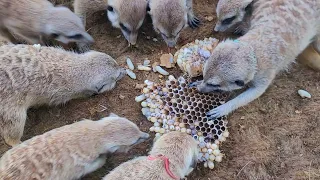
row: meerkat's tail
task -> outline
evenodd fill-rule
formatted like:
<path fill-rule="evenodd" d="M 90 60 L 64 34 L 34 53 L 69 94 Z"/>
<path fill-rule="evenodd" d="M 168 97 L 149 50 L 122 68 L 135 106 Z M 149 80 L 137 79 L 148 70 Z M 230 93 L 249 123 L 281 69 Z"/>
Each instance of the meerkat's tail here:
<path fill-rule="evenodd" d="M 311 43 L 298 57 L 298 61 L 303 64 L 317 71 L 320 71 L 320 52 L 317 52 L 314 48 L 312 44 Z"/>

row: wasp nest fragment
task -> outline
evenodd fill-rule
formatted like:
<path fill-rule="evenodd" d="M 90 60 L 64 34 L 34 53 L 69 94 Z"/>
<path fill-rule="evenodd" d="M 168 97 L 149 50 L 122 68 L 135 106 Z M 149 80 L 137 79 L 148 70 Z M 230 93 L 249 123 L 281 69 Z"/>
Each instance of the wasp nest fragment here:
<path fill-rule="evenodd" d="M 194 77 L 198 77 L 196 76 L 202 75 L 203 67 L 203 66 L 205 62 L 211 55 L 214 49 L 217 45 L 219 41 L 217 39 L 213 38 L 206 38 L 203 40 L 195 40 L 195 42 L 189 43 L 183 46 L 180 50 L 175 53 L 174 58 L 175 63 L 177 63 L 180 68 L 183 72 L 186 72 L 189 76 Z"/>
<path fill-rule="evenodd" d="M 211 121 L 207 119 L 206 112 L 218 106 L 223 103 L 227 97 L 226 94 L 204 94 L 200 93 L 194 88 L 189 88 L 188 85 L 191 81 L 189 79 L 182 77 L 175 79 L 171 74 L 165 83 L 159 84 L 146 80 L 142 95 L 136 97 L 136 102 L 141 102 L 142 112 L 147 118 L 150 121 L 155 124 L 149 130 L 156 133 L 156 138 L 159 138 L 163 134 L 172 131 L 179 131 L 187 133 L 194 137 L 199 142 L 200 154 L 198 158 L 199 162 L 204 162 L 204 166 L 213 169 L 214 167 L 214 161 L 221 162 L 223 155 L 219 150 L 219 146 L 229 135 L 226 125 L 227 125 L 226 117 L 222 117 Z"/>

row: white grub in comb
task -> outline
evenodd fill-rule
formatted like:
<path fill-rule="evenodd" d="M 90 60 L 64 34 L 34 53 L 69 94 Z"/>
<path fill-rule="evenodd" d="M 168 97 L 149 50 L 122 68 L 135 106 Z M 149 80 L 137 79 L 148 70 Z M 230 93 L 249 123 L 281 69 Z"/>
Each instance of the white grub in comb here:
<path fill-rule="evenodd" d="M 198 158 L 200 162 L 204 162 L 204 166 L 211 169 L 214 168 L 214 162 L 221 162 L 224 155 L 219 151 L 219 146 L 229 135 L 226 125 L 227 125 L 226 117 L 219 118 L 211 121 L 207 119 L 205 113 L 211 109 L 219 105 L 221 102 L 226 100 L 226 94 L 203 94 L 196 91 L 196 89 L 187 87 L 190 82 L 191 81 L 182 77 L 176 79 L 171 75 L 170 75 L 165 83 L 159 84 L 154 83 L 148 80 L 145 81 L 145 87 L 142 91 L 143 95 L 138 96 L 142 107 L 142 112 L 153 125 L 149 130 L 156 133 L 155 139 L 159 138 L 162 134 L 172 131 L 179 131 L 187 133 L 194 137 L 199 143 L 200 154 Z M 142 96 L 146 99 L 141 100 L 141 96 Z"/>

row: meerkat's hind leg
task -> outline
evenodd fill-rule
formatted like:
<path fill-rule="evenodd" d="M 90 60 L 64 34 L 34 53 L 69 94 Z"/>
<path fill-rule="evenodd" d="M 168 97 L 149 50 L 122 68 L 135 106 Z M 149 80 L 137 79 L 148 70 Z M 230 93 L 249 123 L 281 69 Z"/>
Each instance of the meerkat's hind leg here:
<path fill-rule="evenodd" d="M 11 109 L 10 112 L 12 114 L 6 114 L 6 111 L 4 114 L 1 118 L 0 121 L 1 121 L 0 126 L 1 133 L 0 133 L 3 137 L 5 141 L 5 143 L 9 145 L 9 146 L 13 146 L 17 145 L 21 143 L 21 138 L 23 134 L 25 123 L 27 117 L 27 113 L 26 109 L 21 108 L 17 108 L 16 110 Z"/>
<path fill-rule="evenodd" d="M 186 0 L 187 10 L 188 8 L 188 15 L 187 13 L 188 19 L 188 24 L 192 29 L 193 27 L 193 29 L 198 27 L 200 25 L 201 21 L 194 15 L 193 10 L 193 0 Z"/>
<path fill-rule="evenodd" d="M 10 42 L 10 43 L 17 44 L 17 39 L 16 41 L 15 37 L 8 31 L 9 30 L 3 27 L 0 27 L 0 36 L 4 38 L 6 40 Z"/>
<path fill-rule="evenodd" d="M 315 49 L 319 54 L 320 52 L 320 35 L 318 35 L 313 43 L 313 45 Z"/>
<path fill-rule="evenodd" d="M 213 120 L 215 119 L 229 114 L 235 110 L 243 106 L 244 106 L 258 98 L 264 93 L 271 83 L 273 81 L 270 79 L 264 78 L 260 78 L 258 83 L 253 84 L 253 86 L 248 88 L 248 89 L 239 95 L 235 98 L 207 112 L 207 116 L 209 120 Z"/>

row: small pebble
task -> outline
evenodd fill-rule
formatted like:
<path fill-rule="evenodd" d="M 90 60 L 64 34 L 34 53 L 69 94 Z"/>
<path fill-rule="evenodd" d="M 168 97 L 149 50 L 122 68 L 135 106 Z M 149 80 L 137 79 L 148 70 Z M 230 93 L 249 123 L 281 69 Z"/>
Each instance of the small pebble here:
<path fill-rule="evenodd" d="M 304 90 L 298 90 L 298 94 L 303 98 L 311 98 L 311 94 L 308 92 Z"/>
<path fill-rule="evenodd" d="M 123 99 L 126 97 L 120 94 L 119 97 L 122 101 Z"/>
<path fill-rule="evenodd" d="M 159 41 L 155 38 L 151 39 L 155 42 Z"/>

